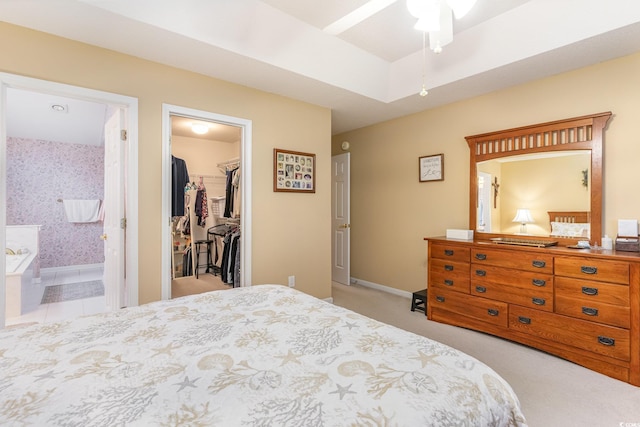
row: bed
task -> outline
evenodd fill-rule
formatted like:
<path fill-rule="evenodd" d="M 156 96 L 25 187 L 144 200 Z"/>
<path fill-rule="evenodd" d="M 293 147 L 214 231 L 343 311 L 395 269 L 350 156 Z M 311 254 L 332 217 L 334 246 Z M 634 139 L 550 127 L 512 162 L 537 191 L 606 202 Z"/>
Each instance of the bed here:
<path fill-rule="evenodd" d="M 472 357 L 440 343 L 376 321 L 281 285 L 261 285 L 189 296 L 58 323 L 29 325 L 0 331 L 0 425 L 95 426 L 135 425 L 264 426 L 488 426 L 522 426 L 527 425 L 513 390 L 496 372 Z"/>
<path fill-rule="evenodd" d="M 591 220 L 589 211 L 548 211 L 551 230 L 550 236 L 555 237 L 584 238 L 589 239 L 590 235 L 590 222 Z"/>

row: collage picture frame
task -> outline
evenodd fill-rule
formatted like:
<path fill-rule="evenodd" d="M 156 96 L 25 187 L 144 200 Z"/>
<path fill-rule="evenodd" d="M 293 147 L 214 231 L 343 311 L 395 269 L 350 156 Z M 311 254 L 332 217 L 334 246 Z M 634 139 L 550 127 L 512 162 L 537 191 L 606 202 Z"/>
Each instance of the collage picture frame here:
<path fill-rule="evenodd" d="M 274 148 L 274 165 L 273 188 L 273 192 L 288 192 L 315 193 L 315 168 L 316 154 L 301 152 Z"/>

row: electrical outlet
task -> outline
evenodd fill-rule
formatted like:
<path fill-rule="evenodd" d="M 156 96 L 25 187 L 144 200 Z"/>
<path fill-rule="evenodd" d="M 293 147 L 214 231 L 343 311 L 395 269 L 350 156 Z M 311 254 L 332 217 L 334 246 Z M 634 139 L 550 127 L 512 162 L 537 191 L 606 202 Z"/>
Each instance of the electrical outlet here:
<path fill-rule="evenodd" d="M 293 288 L 294 286 L 295 288 L 295 277 L 293 274 L 292 276 L 288 276 L 288 286 Z"/>

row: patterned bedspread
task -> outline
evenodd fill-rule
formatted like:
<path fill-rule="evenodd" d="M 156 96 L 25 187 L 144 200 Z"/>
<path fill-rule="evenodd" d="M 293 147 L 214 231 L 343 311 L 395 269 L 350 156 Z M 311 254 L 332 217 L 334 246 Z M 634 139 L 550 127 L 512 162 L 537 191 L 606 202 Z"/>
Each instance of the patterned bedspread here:
<path fill-rule="evenodd" d="M 442 344 L 365 317 L 284 286 L 262 285 L 195 295 L 52 324 L 41 324 L 0 331 L 0 426 L 15 426 L 339 426 L 525 426 L 525 420 L 511 387 L 491 369 L 474 358 Z"/>

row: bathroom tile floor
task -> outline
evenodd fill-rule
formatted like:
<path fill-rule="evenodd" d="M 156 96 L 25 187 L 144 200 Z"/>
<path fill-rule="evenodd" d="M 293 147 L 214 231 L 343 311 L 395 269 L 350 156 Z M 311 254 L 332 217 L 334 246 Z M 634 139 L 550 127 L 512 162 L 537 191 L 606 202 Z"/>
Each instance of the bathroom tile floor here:
<path fill-rule="evenodd" d="M 61 302 L 45 304 L 39 304 L 46 286 L 81 282 L 93 280 L 101 280 L 103 276 L 103 268 L 101 266 L 88 269 L 84 268 L 76 270 L 56 271 L 48 271 L 44 268 L 41 272 L 41 283 L 33 285 L 33 293 L 29 293 L 26 297 L 25 305 L 34 308 L 20 316 L 7 318 L 5 323 L 7 326 L 16 324 L 33 322 L 48 323 L 85 315 L 93 314 L 106 311 L 106 302 L 104 296 Z"/>

